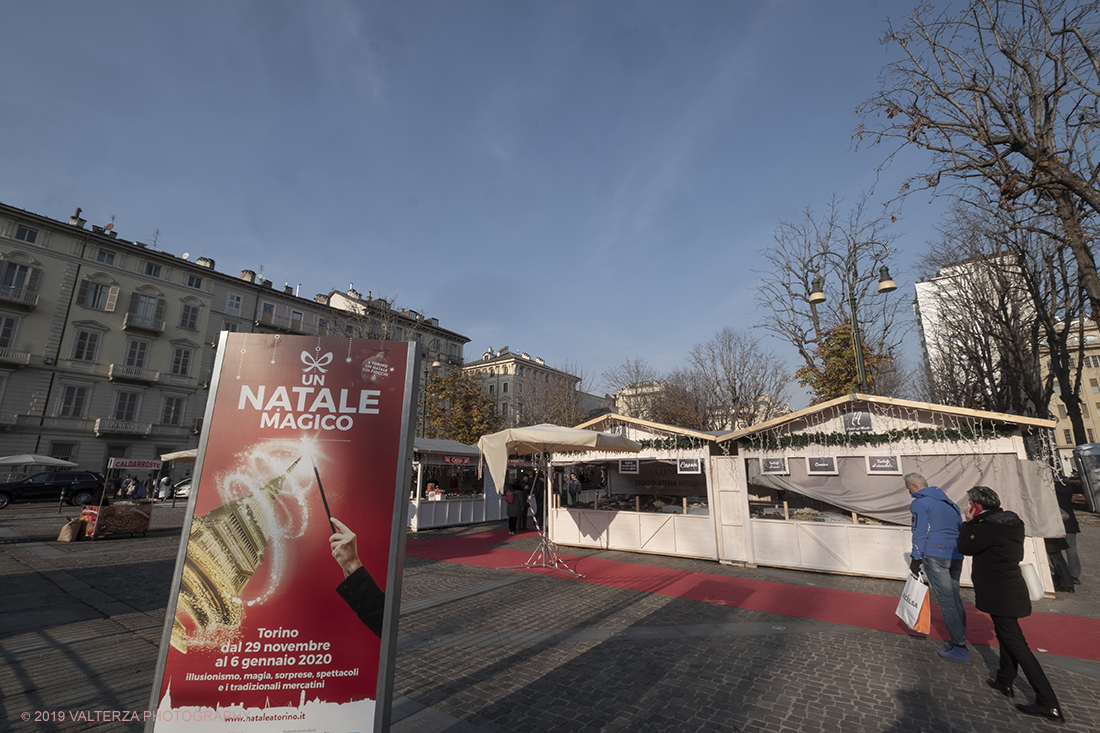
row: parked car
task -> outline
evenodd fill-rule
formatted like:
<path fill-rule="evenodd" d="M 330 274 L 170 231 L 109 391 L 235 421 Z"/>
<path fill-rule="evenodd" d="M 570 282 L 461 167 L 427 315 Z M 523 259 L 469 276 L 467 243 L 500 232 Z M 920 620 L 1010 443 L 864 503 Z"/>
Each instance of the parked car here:
<path fill-rule="evenodd" d="M 0 510 L 13 502 L 46 501 L 56 501 L 61 498 L 75 506 L 98 503 L 102 493 L 105 479 L 102 475 L 88 471 L 57 471 L 46 473 L 41 473 L 18 482 L 0 484 Z"/>
<path fill-rule="evenodd" d="M 190 495 L 191 485 L 192 479 L 189 477 L 176 483 L 173 489 L 173 496 L 179 498 L 188 498 Z"/>

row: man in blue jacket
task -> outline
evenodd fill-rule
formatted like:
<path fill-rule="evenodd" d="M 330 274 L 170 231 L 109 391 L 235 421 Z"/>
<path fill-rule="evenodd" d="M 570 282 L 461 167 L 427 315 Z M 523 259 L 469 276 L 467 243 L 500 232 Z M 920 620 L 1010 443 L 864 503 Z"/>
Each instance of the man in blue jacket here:
<path fill-rule="evenodd" d="M 959 589 L 963 558 L 957 547 L 962 516 L 958 506 L 938 487 L 929 487 L 926 479 L 919 473 L 909 473 L 903 477 L 906 488 L 911 495 L 912 529 L 911 573 L 918 575 L 922 567 L 933 597 L 938 605 L 950 638 L 939 655 L 948 660 L 969 665 L 970 659 L 966 646 L 966 616 Z"/>

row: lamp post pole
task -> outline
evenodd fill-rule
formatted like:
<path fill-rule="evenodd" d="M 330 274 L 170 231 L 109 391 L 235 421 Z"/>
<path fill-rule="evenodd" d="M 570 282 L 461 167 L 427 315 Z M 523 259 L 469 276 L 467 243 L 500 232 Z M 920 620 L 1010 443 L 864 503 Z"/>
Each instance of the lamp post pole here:
<path fill-rule="evenodd" d="M 859 384 L 862 393 L 871 394 L 866 369 L 861 333 L 858 321 L 854 283 L 856 276 L 854 264 L 851 258 L 847 258 L 842 261 L 845 273 L 851 275 L 851 281 L 845 280 L 844 285 L 849 305 L 853 347 Z M 823 278 L 817 274 L 811 281 L 811 291 L 808 299 L 811 307 L 826 300 L 823 290 Z M 887 293 L 896 290 L 897 286 L 890 276 L 887 266 L 881 265 L 877 293 Z M 841 262 L 840 258 L 827 250 L 818 254 L 823 257 L 837 257 L 837 261 Z M 889 247 L 883 243 L 869 242 L 869 244 L 880 244 L 887 249 L 885 254 L 889 255 Z"/>

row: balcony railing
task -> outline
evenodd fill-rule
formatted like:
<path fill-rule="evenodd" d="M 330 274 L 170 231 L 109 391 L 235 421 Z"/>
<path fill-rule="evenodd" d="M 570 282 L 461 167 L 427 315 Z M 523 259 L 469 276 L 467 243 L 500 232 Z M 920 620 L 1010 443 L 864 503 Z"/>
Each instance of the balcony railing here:
<path fill-rule="evenodd" d="M 148 316 L 127 312 L 124 317 L 123 326 L 123 330 L 141 330 L 161 334 L 165 329 L 165 321 Z"/>
<path fill-rule="evenodd" d="M 106 435 L 136 435 L 145 436 L 149 435 L 152 427 L 151 423 L 112 419 L 100 418 L 95 421 L 95 432 L 97 436 Z"/>
<path fill-rule="evenodd" d="M 0 300 L 9 303 L 13 303 L 17 305 L 31 310 L 37 306 L 39 297 L 38 291 L 27 288 L 16 288 L 8 286 L 0 286 Z"/>
<path fill-rule="evenodd" d="M 30 356 L 29 352 L 8 348 L 0 348 L 0 363 L 10 365 L 25 366 L 29 364 Z"/>
<path fill-rule="evenodd" d="M 290 318 L 269 313 L 261 313 L 255 325 L 262 326 L 290 333 L 297 333 L 310 334 L 314 333 L 316 329 L 308 325 L 302 320 Z"/>
<path fill-rule="evenodd" d="M 159 379 L 160 375 L 158 371 L 118 364 L 111 364 L 108 371 L 108 378 L 113 381 L 124 381 L 150 383 L 155 382 Z"/>

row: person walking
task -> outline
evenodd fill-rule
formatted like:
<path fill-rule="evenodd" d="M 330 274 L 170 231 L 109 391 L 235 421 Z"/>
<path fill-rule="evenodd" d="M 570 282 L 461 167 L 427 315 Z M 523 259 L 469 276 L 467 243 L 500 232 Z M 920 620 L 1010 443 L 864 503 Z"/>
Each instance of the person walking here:
<path fill-rule="evenodd" d="M 1017 514 L 1002 509 L 998 495 L 988 487 L 976 486 L 967 492 L 970 505 L 959 535 L 958 548 L 964 555 L 973 556 L 971 576 L 974 587 L 976 609 L 990 615 L 1000 648 L 1000 663 L 995 678 L 986 679 L 988 685 L 1007 697 L 1015 697 L 1013 683 L 1020 667 L 1037 695 L 1033 704 L 1016 704 L 1017 709 L 1026 714 L 1043 717 L 1059 722 L 1065 722 L 1065 717 L 1052 687 L 1035 656 L 1030 649 L 1019 625 L 1019 618 L 1031 615 L 1031 603 L 1026 584 L 1019 566 L 1024 556 L 1025 526 Z"/>
<path fill-rule="evenodd" d="M 1063 521 L 1066 534 L 1065 539 L 1069 547 L 1065 552 L 1065 559 L 1072 586 L 1080 584 L 1081 565 L 1077 549 L 1077 536 L 1080 532 L 1080 527 L 1074 511 L 1073 502 L 1073 495 L 1081 488 L 1081 480 L 1075 477 L 1066 481 L 1056 484 L 1056 494 L 1059 506 L 1063 514 Z"/>
<path fill-rule="evenodd" d="M 947 629 L 949 637 L 939 655 L 947 660 L 964 664 L 972 663 L 966 645 L 966 618 L 959 588 L 963 559 L 957 545 L 962 518 L 960 509 L 939 487 L 929 486 L 924 476 L 918 473 L 908 473 L 903 478 L 906 489 L 911 494 L 912 530 L 911 571 L 916 577 L 922 568 Z"/>
<path fill-rule="evenodd" d="M 525 506 L 525 493 L 521 484 L 518 481 L 510 486 L 506 492 L 506 513 L 508 520 L 509 535 L 516 534 L 518 523 L 520 517 L 521 507 Z M 512 501 L 507 503 L 507 493 L 510 491 L 512 495 Z"/>

